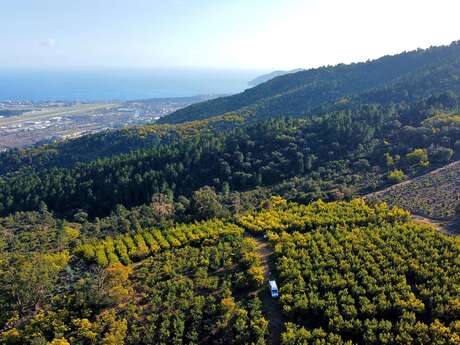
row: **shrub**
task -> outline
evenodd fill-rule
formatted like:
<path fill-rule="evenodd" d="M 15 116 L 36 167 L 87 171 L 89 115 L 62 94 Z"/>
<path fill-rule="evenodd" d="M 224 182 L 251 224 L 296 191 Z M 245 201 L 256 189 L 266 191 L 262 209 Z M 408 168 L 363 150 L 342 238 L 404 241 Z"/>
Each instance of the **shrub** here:
<path fill-rule="evenodd" d="M 437 147 L 431 150 L 430 151 L 430 158 L 433 162 L 440 163 L 445 163 L 449 162 L 452 157 L 454 152 L 452 149 L 444 147 L 440 146 L 442 147 Z"/>
<path fill-rule="evenodd" d="M 425 149 L 418 148 L 406 154 L 406 159 L 407 163 L 411 166 L 420 167 L 425 167 L 429 166 L 429 160 L 427 150 Z"/>
<path fill-rule="evenodd" d="M 406 176 L 402 170 L 396 169 L 392 171 L 391 171 L 388 176 L 388 180 L 393 183 L 398 183 L 404 181 L 406 178 Z"/>

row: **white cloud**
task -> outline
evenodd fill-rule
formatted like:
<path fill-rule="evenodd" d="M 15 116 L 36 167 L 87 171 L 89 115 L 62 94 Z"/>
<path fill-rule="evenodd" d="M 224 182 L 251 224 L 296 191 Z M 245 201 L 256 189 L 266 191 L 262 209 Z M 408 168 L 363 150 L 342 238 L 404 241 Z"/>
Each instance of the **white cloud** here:
<path fill-rule="evenodd" d="M 56 46 L 56 40 L 53 38 L 47 38 L 47 39 L 41 42 L 41 46 L 48 48 L 52 48 Z"/>

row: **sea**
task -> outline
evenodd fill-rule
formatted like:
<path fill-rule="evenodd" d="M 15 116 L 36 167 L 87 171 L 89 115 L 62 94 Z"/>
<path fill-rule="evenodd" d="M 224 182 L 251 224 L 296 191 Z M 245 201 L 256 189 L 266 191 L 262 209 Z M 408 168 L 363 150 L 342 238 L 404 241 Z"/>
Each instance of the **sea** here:
<path fill-rule="evenodd" d="M 201 69 L 189 69 L 185 68 L 177 69 L 36 69 L 25 68 L 21 69 L 0 69 L 0 101 L 30 101 L 34 102 L 57 101 L 84 101 L 131 100 L 157 98 L 187 97 L 201 95 L 224 95 L 237 93 L 249 88 L 249 81 L 266 72 L 259 70 Z"/>

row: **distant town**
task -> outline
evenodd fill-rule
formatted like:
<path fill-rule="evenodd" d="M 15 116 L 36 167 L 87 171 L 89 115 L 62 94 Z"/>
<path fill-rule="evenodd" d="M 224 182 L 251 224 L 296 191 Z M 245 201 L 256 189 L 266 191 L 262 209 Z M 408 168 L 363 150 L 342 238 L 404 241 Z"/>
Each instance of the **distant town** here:
<path fill-rule="evenodd" d="M 15 148 L 20 148 L 78 137 L 86 134 L 99 132 L 110 129 L 116 129 L 149 123 L 153 123 L 161 117 L 194 103 L 217 97 L 209 95 L 203 96 L 176 98 L 169 98 L 129 101 L 125 102 L 38 102 L 18 101 L 0 101 L 0 152 Z"/>

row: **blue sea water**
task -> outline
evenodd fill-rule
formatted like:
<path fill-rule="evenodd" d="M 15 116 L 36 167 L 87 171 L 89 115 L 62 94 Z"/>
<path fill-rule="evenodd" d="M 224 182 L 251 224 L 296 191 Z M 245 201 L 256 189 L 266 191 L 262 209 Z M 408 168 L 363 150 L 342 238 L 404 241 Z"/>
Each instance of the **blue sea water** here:
<path fill-rule="evenodd" d="M 248 82 L 264 72 L 260 71 L 242 70 L 178 69 L 173 70 L 159 69 L 70 69 L 66 70 L 60 69 L 37 70 L 33 69 L 16 69 L 0 70 L 0 101 L 11 100 L 18 101 L 22 100 L 33 101 L 88 101 L 111 100 L 127 100 L 153 98 L 178 97 L 217 94 L 230 94 L 240 92 L 249 87 Z"/>

